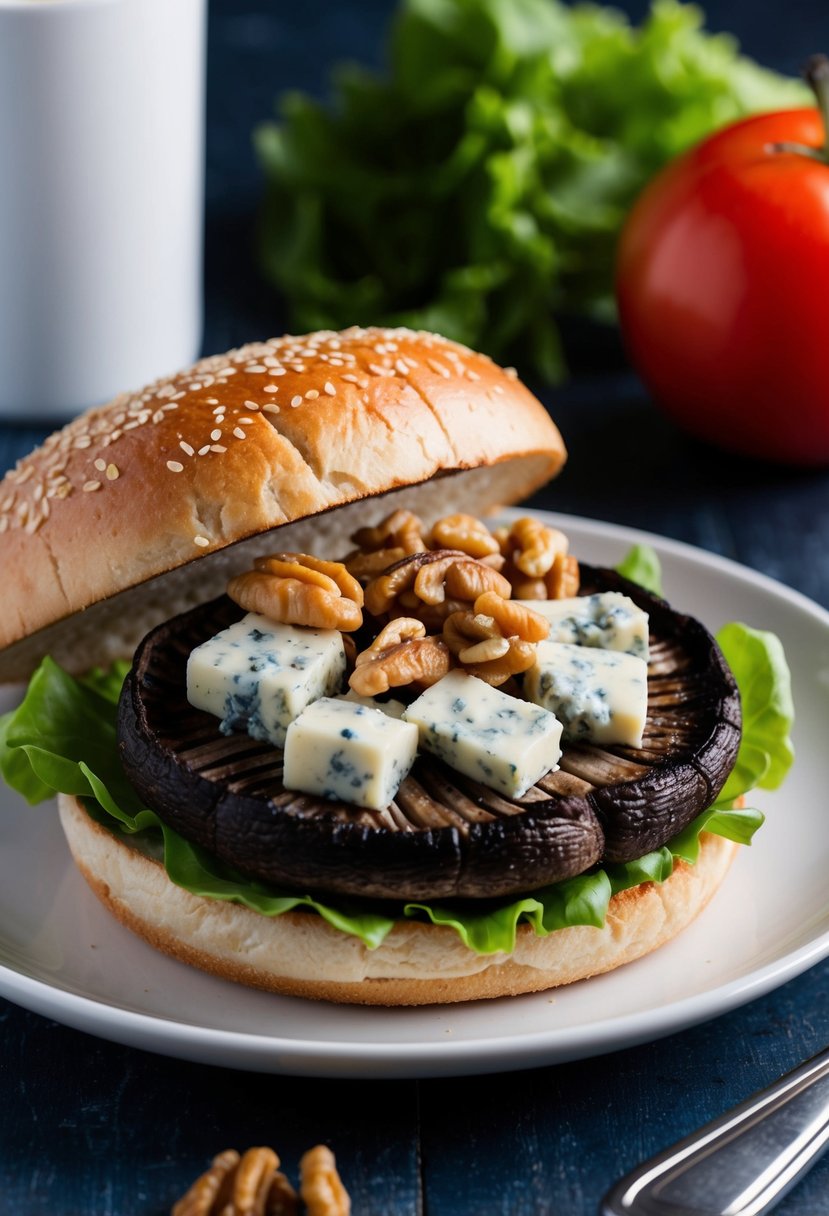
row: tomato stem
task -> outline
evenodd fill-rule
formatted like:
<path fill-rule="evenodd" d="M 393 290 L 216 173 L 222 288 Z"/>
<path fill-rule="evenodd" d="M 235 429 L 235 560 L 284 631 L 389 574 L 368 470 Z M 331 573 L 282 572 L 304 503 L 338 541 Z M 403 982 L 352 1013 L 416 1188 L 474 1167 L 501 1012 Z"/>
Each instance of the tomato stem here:
<path fill-rule="evenodd" d="M 823 126 L 823 146 L 817 147 L 791 142 L 779 142 L 770 145 L 769 150 L 776 153 L 794 153 L 829 163 L 829 56 L 822 54 L 814 54 L 807 60 L 802 70 L 802 74 L 814 93 Z"/>

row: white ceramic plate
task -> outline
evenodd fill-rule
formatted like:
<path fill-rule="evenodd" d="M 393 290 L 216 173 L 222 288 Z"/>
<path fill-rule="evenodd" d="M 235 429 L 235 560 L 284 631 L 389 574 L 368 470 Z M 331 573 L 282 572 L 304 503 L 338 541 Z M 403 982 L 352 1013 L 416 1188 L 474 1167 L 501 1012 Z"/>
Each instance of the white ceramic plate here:
<path fill-rule="evenodd" d="M 678 939 L 647 958 L 609 974 L 550 993 L 444 1007 L 392 1010 L 340 1007 L 266 995 L 211 978 L 160 955 L 113 921 L 100 907 L 70 863 L 53 804 L 28 809 L 9 789 L 0 788 L 3 834 L 0 873 L 0 993 L 20 1005 L 92 1034 L 171 1056 L 263 1072 L 336 1077 L 403 1077 L 475 1074 L 531 1067 L 597 1054 L 662 1036 L 715 1016 L 762 995 L 829 955 L 829 899 L 826 892 L 829 851 L 824 792 L 829 786 L 829 749 L 824 738 L 829 706 L 829 614 L 800 595 L 741 566 L 678 543 L 587 520 L 549 516 L 570 535 L 573 550 L 586 561 L 613 565 L 637 539 L 651 542 L 661 555 L 667 598 L 715 628 L 732 619 L 774 631 L 782 638 L 792 670 L 797 714 L 797 761 L 782 791 L 755 799 L 768 818 L 751 849 L 742 850 L 725 885 L 695 924 Z"/>

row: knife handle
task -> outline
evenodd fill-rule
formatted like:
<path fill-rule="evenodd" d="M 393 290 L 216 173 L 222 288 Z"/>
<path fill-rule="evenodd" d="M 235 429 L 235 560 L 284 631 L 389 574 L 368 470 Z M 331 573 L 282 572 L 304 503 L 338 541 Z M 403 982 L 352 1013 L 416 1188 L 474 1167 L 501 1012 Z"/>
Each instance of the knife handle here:
<path fill-rule="evenodd" d="M 613 1186 L 599 1206 L 600 1216 L 759 1216 L 771 1210 L 800 1179 L 829 1144 L 829 1049 L 824 1050 L 753 1096 L 632 1171 Z"/>

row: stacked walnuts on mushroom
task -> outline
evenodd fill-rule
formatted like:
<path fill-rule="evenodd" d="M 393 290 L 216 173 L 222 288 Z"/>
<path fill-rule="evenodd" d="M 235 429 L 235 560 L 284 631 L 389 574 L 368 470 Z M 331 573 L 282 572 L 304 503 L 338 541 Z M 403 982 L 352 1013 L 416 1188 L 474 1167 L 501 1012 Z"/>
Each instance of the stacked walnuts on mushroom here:
<path fill-rule="evenodd" d="M 577 595 L 580 572 L 563 533 L 527 516 L 492 532 L 482 521 L 461 512 L 441 518 L 428 531 L 413 512 L 398 509 L 376 526 L 360 528 L 351 538 L 356 546 L 340 563 L 301 553 L 284 552 L 257 559 L 254 569 L 231 579 L 227 594 L 242 607 L 280 622 L 343 631 L 351 669 L 348 685 L 360 696 L 376 696 L 409 685 L 420 691 L 457 667 L 497 687 L 533 666 L 536 643 L 547 636 L 549 624 L 527 601 Z"/>

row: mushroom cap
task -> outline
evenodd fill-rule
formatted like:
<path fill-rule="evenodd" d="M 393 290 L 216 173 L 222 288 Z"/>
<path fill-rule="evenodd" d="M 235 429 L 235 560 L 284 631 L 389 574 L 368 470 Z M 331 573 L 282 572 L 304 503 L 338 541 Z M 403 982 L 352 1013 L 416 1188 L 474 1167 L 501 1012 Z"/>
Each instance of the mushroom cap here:
<path fill-rule="evenodd" d="M 186 664 L 189 651 L 242 614 L 225 596 L 162 624 L 141 643 L 122 693 L 119 712 L 119 748 L 126 775 L 143 800 L 179 833 L 248 877 L 286 889 L 384 900 L 483 899 L 523 894 L 587 871 L 596 861 L 627 862 L 663 846 L 716 800 L 736 759 L 742 718 L 736 685 L 716 642 L 703 625 L 611 571 L 581 565 L 582 593 L 609 589 L 630 595 L 649 615 L 648 713 L 641 747 L 573 743 L 566 745 L 557 769 L 545 775 L 521 798 L 508 798 L 422 752 L 388 808 L 378 812 L 285 789 L 281 752 L 244 734 L 221 735 L 214 717 L 187 704 Z"/>

